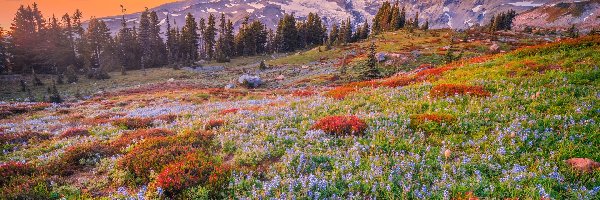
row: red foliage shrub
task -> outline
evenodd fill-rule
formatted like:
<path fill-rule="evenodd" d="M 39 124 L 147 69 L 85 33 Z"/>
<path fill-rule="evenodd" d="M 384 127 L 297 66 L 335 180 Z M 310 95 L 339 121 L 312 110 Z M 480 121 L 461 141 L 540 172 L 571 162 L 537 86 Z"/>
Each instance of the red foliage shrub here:
<path fill-rule="evenodd" d="M 42 110 L 52 105 L 49 103 L 11 103 L 9 104 L 4 104 L 0 105 L 0 119 L 7 118 L 12 115 L 21 114 L 34 111 Z"/>
<path fill-rule="evenodd" d="M 446 66 L 428 69 L 423 70 L 417 73 L 415 78 L 421 80 L 428 78 L 428 77 L 437 76 L 441 75 L 442 73 L 450 70 L 454 68 L 454 66 L 448 65 L 446 65 Z"/>
<path fill-rule="evenodd" d="M 205 129 L 208 130 L 220 127 L 224 125 L 226 121 L 218 119 L 220 120 L 209 120 L 207 124 L 205 125 Z"/>
<path fill-rule="evenodd" d="M 167 115 L 162 115 L 154 118 L 154 119 L 159 120 L 165 121 L 168 122 L 172 122 L 176 120 L 179 116 L 174 114 L 165 114 Z"/>
<path fill-rule="evenodd" d="M 152 138 L 159 137 L 171 136 L 175 134 L 171 131 L 164 129 L 140 129 L 135 131 L 123 134 L 123 135 L 116 140 L 111 143 L 111 146 L 115 148 L 120 149 L 124 148 L 133 143 Z"/>
<path fill-rule="evenodd" d="M 136 117 L 134 118 L 121 118 L 113 121 L 112 124 L 115 126 L 122 127 L 130 130 L 144 128 L 148 128 L 152 126 L 153 119 L 149 118 L 142 118 Z"/>
<path fill-rule="evenodd" d="M 204 132 L 193 132 L 188 134 L 175 136 L 163 137 L 156 137 L 145 140 L 138 144 L 129 152 L 122 157 L 117 163 L 119 167 L 127 170 L 132 173 L 137 177 L 144 181 L 148 181 L 149 179 L 148 175 L 151 170 L 158 172 L 163 170 L 164 165 L 177 160 L 182 156 L 196 150 L 207 149 L 211 147 L 212 138 L 213 136 Z"/>
<path fill-rule="evenodd" d="M 8 182 L 12 177 L 19 176 L 27 176 L 31 175 L 37 171 L 35 167 L 27 163 L 21 162 L 5 162 L 7 163 L 0 164 L 0 176 L 2 177 L 0 180 L 0 185 L 4 185 L 8 183 Z"/>
<path fill-rule="evenodd" d="M 89 136 L 90 134 L 88 130 L 83 128 L 70 128 L 59 135 L 59 138 L 65 138 L 79 136 Z"/>
<path fill-rule="evenodd" d="M 293 92 L 292 91 L 292 96 L 297 97 L 307 97 L 312 96 L 316 94 L 317 93 L 312 91 L 306 90 L 297 90 Z"/>
<path fill-rule="evenodd" d="M 171 196 L 189 187 L 197 185 L 201 185 L 208 187 L 212 190 L 219 189 L 228 183 L 231 172 L 230 166 L 219 164 L 218 161 L 210 157 L 204 153 L 191 153 L 182 158 L 180 161 L 174 162 L 166 166 L 158 175 L 154 182 L 154 186 L 163 188 L 167 196 Z"/>
<path fill-rule="evenodd" d="M 452 122 L 455 120 L 454 116 L 453 116 L 449 114 L 429 113 L 424 113 L 426 114 L 419 114 L 411 115 L 410 117 L 411 121 L 410 124 L 413 128 L 418 126 L 427 122 L 434 122 L 439 124 Z"/>
<path fill-rule="evenodd" d="M 382 86 L 391 87 L 395 87 L 406 86 L 411 84 L 415 81 L 413 77 L 397 76 L 399 77 L 394 77 L 386 79 L 383 80 L 380 85 Z"/>
<path fill-rule="evenodd" d="M 14 134 L 4 133 L 0 133 L 0 143 L 3 144 L 18 144 L 28 142 L 31 140 L 38 141 L 46 140 L 51 139 L 52 135 L 48 133 L 44 133 L 29 131 L 24 131 L 26 132 L 22 132 Z"/>
<path fill-rule="evenodd" d="M 224 115 L 226 115 L 230 113 L 234 113 L 234 114 L 238 112 L 240 109 L 238 108 L 234 108 L 230 109 L 222 110 L 223 111 L 219 112 L 219 114 Z"/>
<path fill-rule="evenodd" d="M 466 85 L 448 84 L 442 84 L 434 86 L 431 90 L 429 94 L 433 97 L 444 97 L 456 95 L 468 95 L 481 97 L 485 97 L 490 96 L 490 93 L 487 91 L 481 86 L 470 86 Z"/>
<path fill-rule="evenodd" d="M 338 135 L 362 135 L 367 128 L 367 124 L 361 119 L 355 116 L 330 116 L 321 119 L 313 125 L 312 129 L 319 129 L 329 134 Z"/>
<path fill-rule="evenodd" d="M 343 99 L 348 95 L 353 92 L 357 90 L 357 88 L 351 87 L 337 87 L 327 92 L 326 93 L 325 95 L 332 98 L 340 100 Z"/>
<path fill-rule="evenodd" d="M 69 147 L 65 150 L 64 154 L 57 159 L 51 161 L 47 169 L 50 174 L 55 175 L 69 175 L 80 169 L 85 166 L 87 161 L 96 162 L 103 157 L 114 155 L 118 152 L 112 148 L 104 144 L 90 143 L 84 143 L 82 144 L 76 145 Z"/>

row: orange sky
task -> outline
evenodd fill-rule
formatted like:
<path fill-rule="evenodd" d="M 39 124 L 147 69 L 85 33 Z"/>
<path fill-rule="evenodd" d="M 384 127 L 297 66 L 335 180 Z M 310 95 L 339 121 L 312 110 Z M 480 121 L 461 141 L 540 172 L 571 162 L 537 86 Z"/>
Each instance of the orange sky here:
<path fill-rule="evenodd" d="M 127 10 L 127 13 L 131 13 L 141 11 L 146 7 L 150 8 L 169 2 L 173 2 L 178 0 L 0 0 L 0 26 L 6 30 L 10 25 L 19 6 L 22 5 L 29 5 L 36 1 L 45 18 L 51 17 L 53 13 L 58 17 L 67 12 L 71 14 L 75 9 L 79 8 L 83 13 L 86 20 L 92 16 L 101 17 L 121 14 L 120 5 L 124 5 Z"/>

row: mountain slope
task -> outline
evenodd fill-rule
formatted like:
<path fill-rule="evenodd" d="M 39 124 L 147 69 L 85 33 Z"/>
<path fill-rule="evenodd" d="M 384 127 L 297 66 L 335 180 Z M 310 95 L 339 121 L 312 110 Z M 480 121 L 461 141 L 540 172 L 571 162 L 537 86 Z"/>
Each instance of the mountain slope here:
<path fill-rule="evenodd" d="M 361 23 L 367 20 L 371 20 L 384 0 L 268 0 L 185 0 L 166 4 L 150 9 L 157 12 L 162 24 L 168 14 L 179 26 L 184 23 L 185 14 L 191 13 L 197 18 L 205 18 L 211 13 L 215 14 L 224 13 L 235 22 L 236 27 L 240 25 L 243 18 L 248 15 L 251 19 L 258 19 L 266 23 L 269 27 L 274 28 L 280 17 L 285 13 L 292 13 L 301 18 L 306 17 L 309 12 L 316 12 L 329 24 L 348 18 L 357 23 Z M 520 13 L 547 4 L 555 4 L 559 2 L 571 2 L 573 1 L 555 0 L 551 1 L 541 0 L 531 0 L 527 1 L 517 0 L 499 0 L 495 1 L 477 0 L 465 0 L 461 1 L 451 0 L 400 0 L 399 3 L 407 7 L 408 16 L 413 17 L 416 12 L 420 12 L 420 21 L 423 22 L 428 19 L 432 28 L 448 28 L 463 29 L 478 24 L 486 24 L 492 16 L 497 13 L 513 9 Z M 103 19 L 114 32 L 120 27 L 120 16 L 104 17 Z M 126 15 L 127 22 L 131 25 L 137 22 L 140 13 Z"/>
<path fill-rule="evenodd" d="M 549 4 L 522 13 L 516 17 L 515 23 L 515 27 L 522 28 L 529 26 L 534 27 L 542 27 L 546 28 L 557 27 L 565 28 L 573 24 L 574 24 L 583 29 L 591 29 L 592 27 L 596 27 L 600 25 L 600 0 L 593 0 L 591 1 L 587 1 L 565 2 Z"/>

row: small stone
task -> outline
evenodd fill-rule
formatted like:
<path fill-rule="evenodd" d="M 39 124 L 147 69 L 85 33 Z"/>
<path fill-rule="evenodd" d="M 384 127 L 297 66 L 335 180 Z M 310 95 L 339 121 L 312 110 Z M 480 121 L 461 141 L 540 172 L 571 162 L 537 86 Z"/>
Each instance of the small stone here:
<path fill-rule="evenodd" d="M 174 82 L 176 80 L 173 78 L 171 78 L 167 81 L 170 82 Z"/>
<path fill-rule="evenodd" d="M 452 152 L 450 151 L 452 150 L 447 149 L 444 151 L 444 155 L 446 159 L 450 158 Z"/>
<path fill-rule="evenodd" d="M 276 80 L 282 81 L 280 80 L 285 80 L 286 77 L 284 75 L 280 75 L 276 77 Z"/>
<path fill-rule="evenodd" d="M 493 52 L 497 52 L 498 51 L 500 47 L 497 43 L 493 43 L 489 48 L 489 50 Z"/>
<path fill-rule="evenodd" d="M 575 170 L 582 172 L 591 172 L 594 170 L 600 170 L 600 163 L 587 158 L 572 158 L 567 160 L 566 159 L 566 163 L 572 167 Z"/>

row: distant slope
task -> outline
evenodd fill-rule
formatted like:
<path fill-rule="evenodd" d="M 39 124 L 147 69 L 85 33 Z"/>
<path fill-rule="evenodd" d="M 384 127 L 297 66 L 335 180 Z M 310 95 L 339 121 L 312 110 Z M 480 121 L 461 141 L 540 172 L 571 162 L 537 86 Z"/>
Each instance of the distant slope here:
<path fill-rule="evenodd" d="M 520 14 L 515 20 L 515 26 L 518 28 L 523 28 L 527 26 L 549 28 L 556 27 L 565 28 L 573 24 L 574 24 L 583 29 L 589 29 L 593 27 L 598 27 L 600 24 L 600 0 L 592 0 L 590 1 L 585 1 L 567 2 L 548 4 Z"/>
<path fill-rule="evenodd" d="M 167 15 L 179 25 L 183 25 L 186 13 L 191 13 L 197 18 L 205 18 L 211 13 L 215 14 L 224 13 L 234 22 L 237 27 L 241 24 L 241 20 L 246 16 L 263 21 L 269 27 L 274 28 L 283 13 L 292 13 L 301 18 L 306 17 L 309 12 L 316 12 L 329 24 L 349 18 L 356 23 L 361 23 L 367 20 L 371 20 L 384 0 L 253 0 L 185 0 L 166 4 L 150 9 L 157 12 L 163 26 Z M 563 2 L 555 0 L 551 1 L 543 0 L 496 0 L 492 1 L 478 0 L 463 0 L 459 1 L 453 0 L 399 0 L 400 5 L 406 6 L 409 17 L 413 17 L 416 12 L 420 12 L 420 21 L 429 20 L 431 28 L 446 28 L 463 29 L 478 24 L 486 24 L 494 14 L 511 9 L 522 12 L 550 3 Z M 120 15 L 102 18 L 114 32 L 120 27 Z M 125 16 L 129 25 L 137 24 L 140 13 L 134 13 Z"/>

